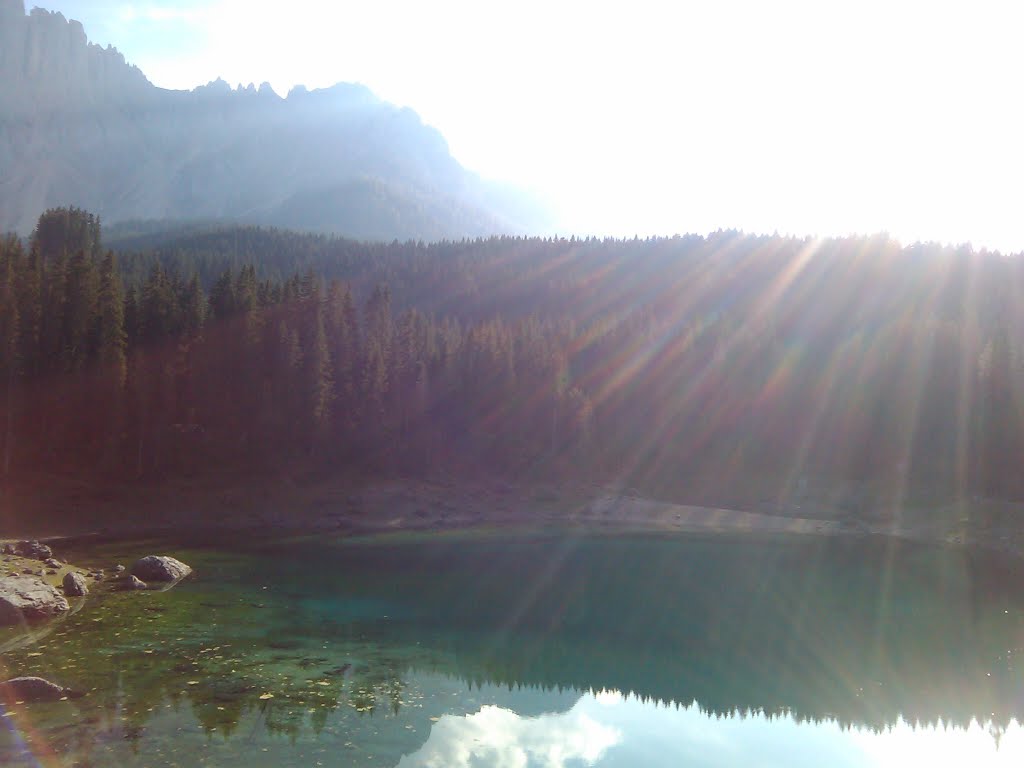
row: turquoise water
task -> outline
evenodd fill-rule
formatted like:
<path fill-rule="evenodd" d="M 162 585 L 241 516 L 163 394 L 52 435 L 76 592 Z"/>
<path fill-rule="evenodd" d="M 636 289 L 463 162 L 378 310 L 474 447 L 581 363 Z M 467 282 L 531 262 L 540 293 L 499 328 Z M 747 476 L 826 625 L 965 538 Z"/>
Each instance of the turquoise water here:
<path fill-rule="evenodd" d="M 1024 677 L 1016 662 L 1024 646 L 1024 581 L 1018 565 L 955 550 L 868 539 L 610 536 L 544 532 L 503 532 L 275 542 L 136 542 L 70 553 L 77 562 L 108 566 L 154 550 L 174 554 L 196 566 L 196 575 L 169 592 L 95 595 L 45 637 L 0 657 L 5 674 L 38 674 L 87 693 L 83 698 L 51 704 L 0 704 L 0 764 L 103 766 L 493 766 L 767 766 L 1024 765 Z"/>

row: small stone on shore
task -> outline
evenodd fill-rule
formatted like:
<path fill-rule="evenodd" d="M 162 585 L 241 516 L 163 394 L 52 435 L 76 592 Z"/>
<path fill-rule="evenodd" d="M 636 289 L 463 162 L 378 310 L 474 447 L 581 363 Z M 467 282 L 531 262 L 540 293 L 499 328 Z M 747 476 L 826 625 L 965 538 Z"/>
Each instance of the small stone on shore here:
<path fill-rule="evenodd" d="M 137 577 L 133 575 L 130 575 L 121 581 L 121 589 L 126 591 L 137 590 L 144 590 L 148 589 L 148 585 Z"/>

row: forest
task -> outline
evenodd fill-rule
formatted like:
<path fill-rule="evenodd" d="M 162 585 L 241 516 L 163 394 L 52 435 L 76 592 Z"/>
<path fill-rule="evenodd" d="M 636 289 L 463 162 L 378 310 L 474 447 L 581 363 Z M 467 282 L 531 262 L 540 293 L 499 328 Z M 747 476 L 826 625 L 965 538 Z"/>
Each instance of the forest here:
<path fill-rule="evenodd" d="M 884 235 L 828 239 L 756 236 L 735 232 L 631 240 L 504 237 L 450 242 L 368 243 L 254 227 L 212 227 L 120 236 L 105 248 L 98 218 L 84 211 L 65 207 L 45 212 L 28 241 L 9 235 L 0 244 L 0 473 L 8 482 L 29 469 L 143 481 L 149 478 L 232 469 L 264 473 L 295 462 L 351 474 L 481 473 L 527 481 L 536 478 L 616 484 L 675 499 L 731 503 L 793 496 L 808 483 L 832 489 L 842 505 L 914 495 L 1019 499 L 1024 495 L 1024 301 L 1024 269 L 1018 257 L 932 244 L 903 245 Z"/>

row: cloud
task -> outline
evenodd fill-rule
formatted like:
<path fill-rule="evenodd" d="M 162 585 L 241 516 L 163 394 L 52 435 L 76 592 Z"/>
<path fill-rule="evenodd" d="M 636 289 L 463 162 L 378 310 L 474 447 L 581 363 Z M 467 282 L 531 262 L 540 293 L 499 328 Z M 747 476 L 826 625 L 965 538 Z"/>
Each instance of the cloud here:
<path fill-rule="evenodd" d="M 566 713 L 545 715 L 535 718 L 524 718 L 512 711 L 494 706 L 485 706 L 477 713 L 462 717 L 446 715 L 435 724 L 427 741 L 417 752 L 402 758 L 397 768 L 477 768 L 481 766 L 496 768 L 523 768 L 528 765 L 540 768 L 564 768 L 571 762 L 593 765 L 602 758 L 608 749 L 621 742 L 623 734 L 618 729 L 603 725 L 580 710 L 578 705 Z"/>

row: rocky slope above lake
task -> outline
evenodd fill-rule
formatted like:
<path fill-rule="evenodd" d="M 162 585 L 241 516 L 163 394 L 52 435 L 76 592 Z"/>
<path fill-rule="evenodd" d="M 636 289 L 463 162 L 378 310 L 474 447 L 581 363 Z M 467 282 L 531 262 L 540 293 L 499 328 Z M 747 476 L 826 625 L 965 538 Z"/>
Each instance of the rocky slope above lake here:
<path fill-rule="evenodd" d="M 36 7 L 26 16 L 22 0 L 0 0 L 0 230 L 28 234 L 44 209 L 71 204 L 95 212 L 106 222 L 172 219 L 234 220 L 340 234 L 363 239 L 436 239 L 525 231 L 543 226 L 543 213 L 522 195 L 478 178 L 454 160 L 441 133 L 422 122 L 415 112 L 383 102 L 363 86 L 343 83 L 321 90 L 294 89 L 283 99 L 267 85 L 233 89 L 220 79 L 189 92 L 156 88 L 115 49 L 90 44 L 80 23 Z"/>

